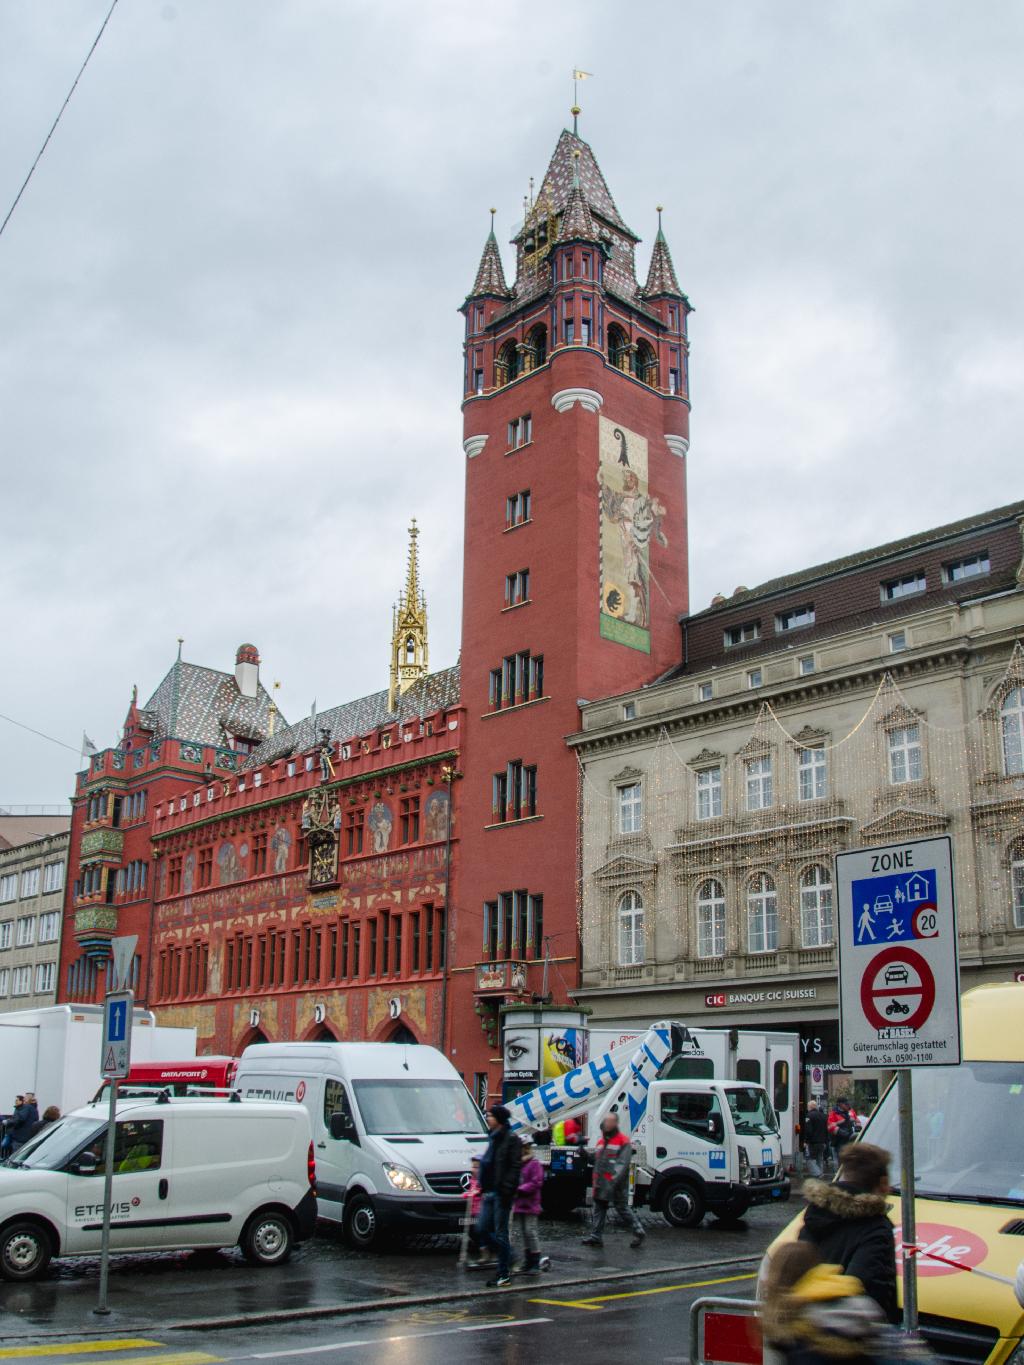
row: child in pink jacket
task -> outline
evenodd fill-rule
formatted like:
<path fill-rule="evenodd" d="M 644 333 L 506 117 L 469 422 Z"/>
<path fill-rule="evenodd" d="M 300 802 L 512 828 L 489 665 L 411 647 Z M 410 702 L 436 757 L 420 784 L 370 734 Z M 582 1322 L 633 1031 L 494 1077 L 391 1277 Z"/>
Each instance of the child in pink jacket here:
<path fill-rule="evenodd" d="M 541 1210 L 541 1193 L 544 1177 L 544 1168 L 534 1154 L 533 1143 L 528 1139 L 522 1139 L 523 1156 L 518 1189 L 511 1209 L 522 1239 L 525 1257 L 518 1269 L 525 1274 L 536 1274 L 542 1269 L 547 1258 L 541 1256 L 538 1231 L 538 1223 Z"/>

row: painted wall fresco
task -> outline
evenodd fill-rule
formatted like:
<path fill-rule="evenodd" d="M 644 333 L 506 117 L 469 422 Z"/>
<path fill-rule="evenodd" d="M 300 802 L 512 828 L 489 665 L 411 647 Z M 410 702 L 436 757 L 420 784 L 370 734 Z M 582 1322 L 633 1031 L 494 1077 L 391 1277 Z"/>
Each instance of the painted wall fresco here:
<path fill-rule="evenodd" d="M 602 416 L 599 420 L 600 550 L 600 578 L 601 588 L 600 625 L 602 637 L 650 654 L 650 548 L 652 540 L 665 547 L 669 544 L 661 526 L 667 510 L 648 489 L 648 443 L 646 438 Z"/>
<path fill-rule="evenodd" d="M 426 841 L 444 841 L 447 837 L 448 816 L 449 808 L 449 797 L 447 791 L 435 791 L 427 798 L 424 809 L 424 837 Z"/>
<path fill-rule="evenodd" d="M 371 834 L 373 843 L 373 851 L 378 854 L 386 852 L 389 846 L 394 822 L 392 814 L 388 806 L 382 800 L 371 807 L 367 820 L 367 826 Z"/>

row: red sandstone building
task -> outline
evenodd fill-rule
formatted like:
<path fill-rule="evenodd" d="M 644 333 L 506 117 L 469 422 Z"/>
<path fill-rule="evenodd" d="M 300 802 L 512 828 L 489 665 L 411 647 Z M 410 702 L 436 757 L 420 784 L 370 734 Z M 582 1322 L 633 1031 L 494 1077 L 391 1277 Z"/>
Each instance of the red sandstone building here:
<path fill-rule="evenodd" d="M 516 278 L 508 286 L 493 231 L 465 304 L 464 450 L 467 458 L 461 667 L 428 673 L 426 619 L 412 545 L 409 576 L 394 622 L 389 689 L 287 727 L 259 682 L 256 650 L 242 646 L 234 676 L 177 661 L 144 711 L 132 704 L 120 746 L 95 757 L 76 789 L 60 996 L 80 1000 L 101 992 L 107 944 L 113 934 L 138 933 L 137 991 L 166 1021 L 196 1025 L 202 1050 L 232 1052 L 259 1038 L 410 1038 L 442 1045 L 480 1097 L 499 1088 L 498 1009 L 509 1000 L 566 1002 L 578 979 L 578 775 L 564 738 L 579 729 L 579 701 L 635 688 L 678 664 L 678 615 L 687 608 L 688 304 L 659 226 L 644 286 L 635 275 L 636 234 L 625 224 L 588 144 L 566 130 L 516 237 Z"/>

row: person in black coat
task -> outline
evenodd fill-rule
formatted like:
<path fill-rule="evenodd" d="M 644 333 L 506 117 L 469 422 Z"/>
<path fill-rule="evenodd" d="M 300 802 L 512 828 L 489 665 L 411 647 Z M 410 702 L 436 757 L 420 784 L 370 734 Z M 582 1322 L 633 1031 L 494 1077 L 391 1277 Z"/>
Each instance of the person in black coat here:
<path fill-rule="evenodd" d="M 822 1175 L 829 1142 L 827 1115 L 813 1099 L 809 1102 L 802 1129 L 802 1136 L 805 1146 L 811 1175 L 818 1178 Z"/>
<path fill-rule="evenodd" d="M 494 1104 L 485 1116 L 491 1136 L 480 1163 L 479 1180 L 483 1196 L 477 1232 L 481 1245 L 495 1251 L 497 1258 L 496 1276 L 488 1284 L 494 1287 L 502 1287 L 510 1283 L 511 1248 L 508 1229 L 512 1204 L 518 1191 L 522 1161 L 522 1145 L 509 1126 L 510 1112 L 504 1105 Z"/>
<path fill-rule="evenodd" d="M 898 1321 L 894 1228 L 888 1217 L 889 1153 L 872 1144 L 860 1142 L 845 1146 L 840 1155 L 841 1165 L 837 1182 L 831 1185 L 818 1180 L 805 1180 L 803 1192 L 808 1204 L 799 1238 L 813 1243 L 826 1263 L 840 1266 L 844 1273 L 858 1278 L 868 1296 L 875 1300 L 890 1322 Z"/>
<path fill-rule="evenodd" d="M 20 1102 L 16 1105 L 10 1126 L 10 1150 L 13 1152 L 27 1141 L 39 1120 L 39 1114 L 34 1095 L 30 1094 L 17 1097 Z"/>

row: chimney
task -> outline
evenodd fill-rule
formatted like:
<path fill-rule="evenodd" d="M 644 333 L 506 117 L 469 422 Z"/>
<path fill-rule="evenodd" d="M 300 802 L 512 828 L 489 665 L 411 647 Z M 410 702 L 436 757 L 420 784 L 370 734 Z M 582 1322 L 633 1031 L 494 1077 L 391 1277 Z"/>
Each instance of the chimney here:
<path fill-rule="evenodd" d="M 236 684 L 241 695 L 248 698 L 255 698 L 258 693 L 260 655 L 255 645 L 249 643 L 240 645 L 236 654 L 235 674 Z"/>

